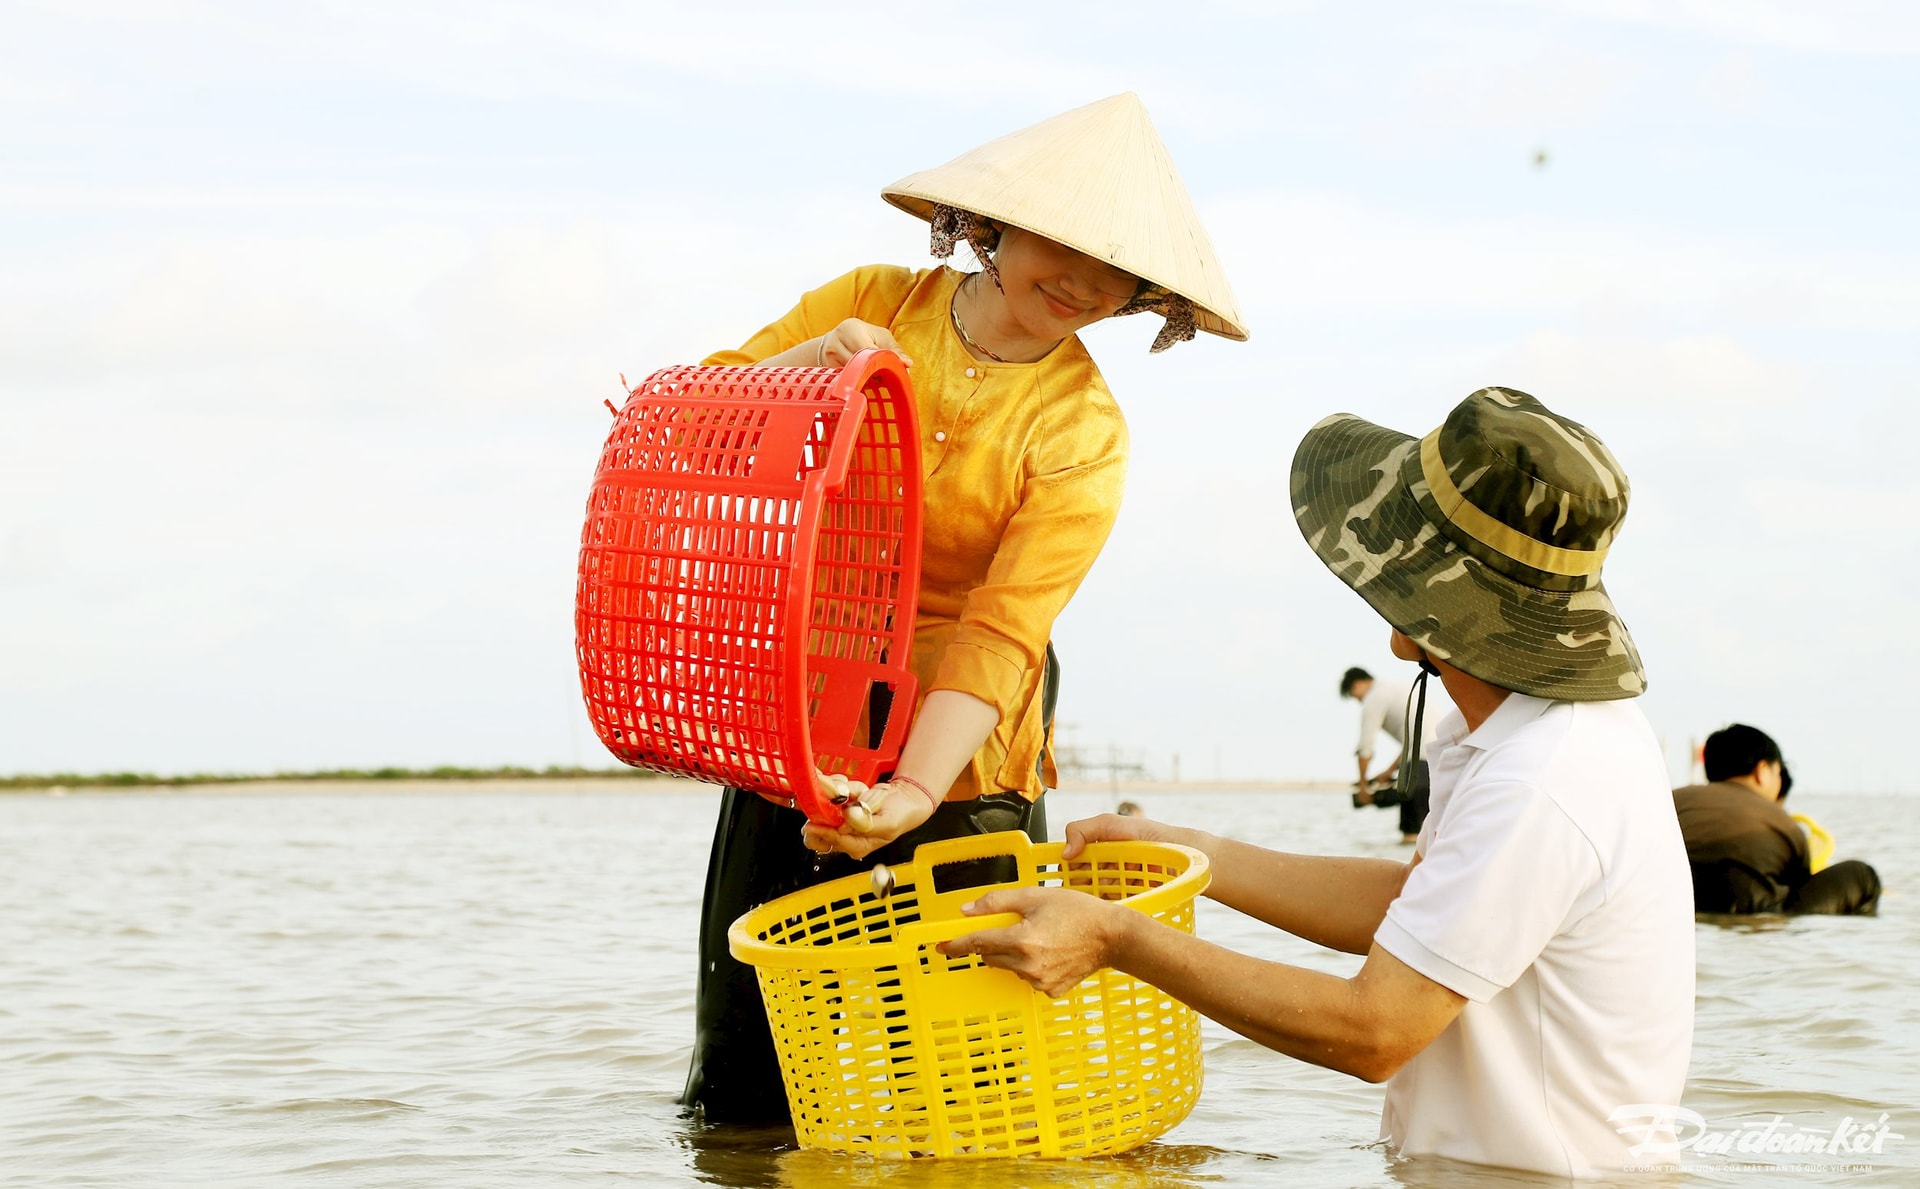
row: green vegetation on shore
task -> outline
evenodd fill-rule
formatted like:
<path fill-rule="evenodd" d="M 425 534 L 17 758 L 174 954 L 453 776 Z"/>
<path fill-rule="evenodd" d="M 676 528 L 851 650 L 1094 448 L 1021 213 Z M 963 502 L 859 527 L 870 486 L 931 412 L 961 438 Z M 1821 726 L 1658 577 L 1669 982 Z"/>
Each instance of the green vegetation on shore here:
<path fill-rule="evenodd" d="M 271 782 L 408 781 L 476 781 L 512 779 L 659 778 L 657 773 L 629 767 L 609 768 L 550 767 L 539 769 L 518 767 L 478 768 L 443 766 L 430 769 L 387 767 L 369 770 L 351 769 L 263 774 L 195 774 L 168 776 L 130 772 L 87 774 L 61 773 L 42 775 L 0 776 L 0 791 L 58 788 L 131 788 Z"/>

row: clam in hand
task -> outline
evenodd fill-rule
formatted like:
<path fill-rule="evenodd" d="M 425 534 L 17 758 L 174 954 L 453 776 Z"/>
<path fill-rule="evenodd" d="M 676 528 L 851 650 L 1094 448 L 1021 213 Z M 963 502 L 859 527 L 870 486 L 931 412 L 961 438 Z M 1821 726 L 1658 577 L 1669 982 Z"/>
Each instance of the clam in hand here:
<path fill-rule="evenodd" d="M 848 778 L 844 774 L 836 773 L 822 773 L 821 778 L 828 787 L 828 798 L 834 805 L 841 805 L 846 803 L 852 796 Z"/>

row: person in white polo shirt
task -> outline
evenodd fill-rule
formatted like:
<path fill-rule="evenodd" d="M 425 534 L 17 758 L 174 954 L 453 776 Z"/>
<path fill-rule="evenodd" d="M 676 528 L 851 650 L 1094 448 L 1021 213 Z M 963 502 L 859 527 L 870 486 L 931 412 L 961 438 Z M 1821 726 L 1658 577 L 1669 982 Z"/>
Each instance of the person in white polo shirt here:
<path fill-rule="evenodd" d="M 1063 995 L 1094 970 L 1110 965 L 1153 983 L 1227 1026 L 1281 1053 L 1388 1085 L 1379 1136 L 1390 1150 L 1583 1178 L 1646 1166 L 1663 1136 L 1646 1108 L 1680 1103 L 1691 1050 L 1695 936 L 1689 872 L 1659 744 L 1634 700 L 1646 687 L 1641 659 L 1599 576 L 1628 506 L 1628 479 L 1599 438 L 1520 391 L 1488 387 L 1464 400 L 1436 431 L 1419 440 L 1343 414 L 1309 431 L 1292 464 L 1292 508 L 1311 549 L 1388 622 L 1393 653 L 1441 679 L 1454 703 L 1429 751 L 1433 805 L 1410 860 L 1289 855 L 1141 818 L 1105 816 L 1068 825 L 1068 858 L 1094 839 L 1144 838 L 1195 846 L 1211 859 L 1211 897 L 1315 943 L 1367 957 L 1347 979 L 1229 951 L 1120 906 L 1063 889 L 1007 889 L 984 894 L 967 911 L 1021 913 L 1019 925 L 969 934 L 943 947 L 1014 971 L 1047 994 Z"/>
<path fill-rule="evenodd" d="M 1377 678 L 1358 666 L 1348 668 L 1341 678 L 1340 695 L 1360 702 L 1360 731 L 1356 752 L 1358 778 L 1352 798 L 1353 807 L 1376 806 L 1383 808 L 1398 807 L 1403 842 L 1414 842 L 1430 808 L 1430 783 L 1426 755 L 1408 758 L 1408 722 L 1412 709 L 1412 687 L 1407 682 Z M 1384 731 L 1399 747 L 1390 763 L 1377 773 L 1370 773 L 1377 736 Z M 1440 707 L 1439 698 L 1425 704 L 1420 719 L 1428 739 Z"/>

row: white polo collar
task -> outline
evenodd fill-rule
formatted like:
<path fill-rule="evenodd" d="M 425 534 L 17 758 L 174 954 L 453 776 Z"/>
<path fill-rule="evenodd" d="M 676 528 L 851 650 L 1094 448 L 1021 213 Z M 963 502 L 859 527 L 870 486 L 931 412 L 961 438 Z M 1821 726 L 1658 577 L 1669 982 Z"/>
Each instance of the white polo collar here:
<path fill-rule="evenodd" d="M 1510 691 L 1504 700 L 1486 720 L 1459 741 L 1463 745 L 1486 751 L 1495 749 L 1523 727 L 1537 718 L 1553 705 L 1554 701 Z"/>

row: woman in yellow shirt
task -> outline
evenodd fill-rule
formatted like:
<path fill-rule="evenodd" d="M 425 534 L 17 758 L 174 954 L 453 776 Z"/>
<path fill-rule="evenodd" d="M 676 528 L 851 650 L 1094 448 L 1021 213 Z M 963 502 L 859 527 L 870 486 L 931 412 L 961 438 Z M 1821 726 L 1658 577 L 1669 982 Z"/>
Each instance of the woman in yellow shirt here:
<path fill-rule="evenodd" d="M 983 266 L 980 272 L 861 267 L 804 296 L 792 311 L 710 365 L 839 366 L 869 346 L 896 350 L 910 365 L 925 476 L 922 578 L 911 664 L 922 692 L 896 769 L 883 783 L 856 792 L 872 817 L 864 831 L 813 827 L 796 811 L 729 788 L 723 796 L 703 908 L 695 1054 L 683 1101 L 716 1122 L 784 1120 L 787 1108 L 753 973 L 729 955 L 724 934 L 734 918 L 755 905 L 853 869 L 812 852 L 842 851 L 865 863 L 906 861 L 916 846 L 935 839 L 1018 828 L 1045 840 L 1040 797 L 1052 775 L 1047 746 L 1056 671 L 1049 642 L 1053 623 L 1095 560 L 1118 513 L 1127 457 L 1126 423 L 1076 332 L 1107 317 L 1152 309 L 1165 317 L 1155 352 L 1204 330 L 1244 340 L 1236 307 L 1191 204 L 1138 98 L 1128 93 L 1054 118 L 886 188 L 888 201 L 932 222 L 934 255 L 946 258 L 965 239 Z"/>

